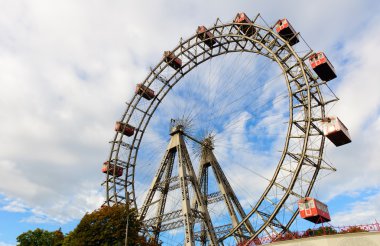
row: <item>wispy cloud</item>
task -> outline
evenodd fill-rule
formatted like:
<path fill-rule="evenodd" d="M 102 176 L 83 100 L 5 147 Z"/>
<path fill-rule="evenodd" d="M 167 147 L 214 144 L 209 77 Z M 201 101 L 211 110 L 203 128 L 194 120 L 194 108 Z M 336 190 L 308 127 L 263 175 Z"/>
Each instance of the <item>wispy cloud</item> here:
<path fill-rule="evenodd" d="M 13 212 L 22 213 L 27 212 L 27 206 L 22 203 L 21 201 L 17 200 L 13 200 L 7 199 L 9 201 L 5 205 L 0 208 L 0 209 L 4 211 Z"/>

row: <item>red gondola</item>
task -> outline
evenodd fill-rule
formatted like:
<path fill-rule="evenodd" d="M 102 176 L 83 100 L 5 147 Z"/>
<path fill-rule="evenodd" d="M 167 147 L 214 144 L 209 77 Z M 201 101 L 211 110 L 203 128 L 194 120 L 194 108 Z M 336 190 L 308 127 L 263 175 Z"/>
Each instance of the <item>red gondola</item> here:
<path fill-rule="evenodd" d="M 321 202 L 316 199 L 310 197 L 307 197 L 300 199 L 298 203 L 299 211 L 301 218 L 305 219 L 316 224 L 327 222 L 331 221 L 331 220 L 327 205 Z"/>
<path fill-rule="evenodd" d="M 207 30 L 205 26 L 198 26 L 197 30 L 197 34 L 198 38 L 200 38 L 204 43 L 210 47 L 212 47 L 216 42 L 212 33 Z"/>
<path fill-rule="evenodd" d="M 347 127 L 340 121 L 338 117 L 334 116 L 329 116 L 322 119 L 323 129 L 324 134 L 334 145 L 339 146 L 346 144 L 351 142 L 351 140 Z"/>
<path fill-rule="evenodd" d="M 248 24 L 253 24 L 253 22 L 248 18 L 246 14 L 242 12 L 237 14 L 234 20 L 235 23 Z M 248 36 L 252 36 L 255 32 L 256 31 L 253 25 L 242 25 L 241 24 L 240 29 L 244 34 Z"/>
<path fill-rule="evenodd" d="M 309 58 L 310 64 L 313 69 L 321 79 L 325 81 L 329 81 L 337 77 L 333 66 L 326 56 L 323 52 L 313 53 Z"/>
<path fill-rule="evenodd" d="M 285 19 L 281 19 L 277 21 L 276 25 L 275 25 L 277 33 L 283 38 L 288 41 L 290 45 L 293 45 L 299 42 L 296 31 L 294 29 L 291 25 L 286 18 Z"/>
<path fill-rule="evenodd" d="M 116 131 L 123 134 L 124 135 L 128 136 L 129 137 L 133 135 L 135 130 L 135 128 L 134 127 L 127 124 L 123 123 L 119 121 L 117 121 L 115 125 L 115 131 Z"/>
<path fill-rule="evenodd" d="M 107 170 L 111 176 L 112 175 L 114 174 L 114 165 L 109 163 L 108 161 L 107 161 L 103 163 L 102 170 L 103 173 L 107 173 Z M 123 172 L 123 168 L 118 166 L 116 166 L 116 170 L 115 174 L 117 174 L 114 176 L 118 177 L 122 176 Z"/>
<path fill-rule="evenodd" d="M 164 57 L 164 61 L 169 64 L 172 68 L 176 69 L 176 70 L 182 67 L 182 63 L 181 59 L 180 59 L 174 55 L 174 53 L 170 51 L 165 51 L 163 57 Z"/>
<path fill-rule="evenodd" d="M 150 100 L 153 98 L 154 98 L 155 94 L 153 90 L 141 84 L 137 84 L 136 87 L 135 93 L 140 95 L 145 98 L 145 99 Z"/>

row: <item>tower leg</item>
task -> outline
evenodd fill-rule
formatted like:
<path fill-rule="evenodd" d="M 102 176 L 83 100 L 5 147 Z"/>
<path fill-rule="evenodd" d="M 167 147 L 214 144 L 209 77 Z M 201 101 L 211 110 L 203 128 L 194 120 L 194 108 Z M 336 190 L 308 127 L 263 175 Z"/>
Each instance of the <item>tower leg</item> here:
<path fill-rule="evenodd" d="M 157 184 L 161 182 L 162 177 L 168 164 L 174 159 L 175 153 L 175 149 L 168 148 L 171 146 L 169 146 L 165 153 L 165 154 L 162 160 L 159 168 L 152 182 L 149 190 L 140 212 L 139 220 L 143 221 L 145 217 L 156 191 L 157 191 Z"/>
<path fill-rule="evenodd" d="M 178 152 L 179 160 L 184 166 L 182 167 L 187 170 L 189 177 L 191 183 L 194 190 L 196 201 L 198 205 L 198 209 L 202 215 L 204 224 L 205 224 L 208 237 L 210 241 L 211 245 L 216 245 L 218 244 L 214 229 L 212 224 L 211 219 L 206 206 L 203 200 L 204 200 L 199 185 L 197 178 L 188 153 L 182 135 L 179 135 L 179 143 L 180 141 Z M 191 227 L 191 231 L 193 234 L 193 227 Z M 188 203 L 190 206 L 190 201 Z M 194 236 L 193 239 L 194 241 Z"/>
<path fill-rule="evenodd" d="M 205 166 L 211 166 L 216 179 L 217 180 L 219 189 L 223 197 L 231 219 L 232 223 L 234 227 L 239 224 L 238 213 L 241 218 L 245 218 L 246 215 L 230 184 L 219 164 L 213 152 L 210 148 L 204 146 L 202 150 L 201 160 L 200 167 Z M 248 220 L 244 225 L 247 231 L 252 234 L 254 230 L 250 222 Z M 236 239 L 238 242 L 244 239 L 240 237 L 236 237 Z M 240 235 L 244 235 L 243 230 L 238 230 Z"/>
<path fill-rule="evenodd" d="M 158 206 L 156 215 L 158 219 L 156 224 L 155 226 L 156 230 L 154 234 L 154 240 L 157 244 L 158 243 L 161 225 L 162 223 L 162 217 L 161 217 L 164 213 L 170 183 L 169 182 L 165 182 L 163 189 L 162 188 Z M 168 163 L 166 166 L 166 170 L 165 179 L 163 180 L 168 180 L 172 177 L 172 173 L 174 164 L 174 158 L 175 156 L 176 155 L 172 154 L 168 156 Z"/>

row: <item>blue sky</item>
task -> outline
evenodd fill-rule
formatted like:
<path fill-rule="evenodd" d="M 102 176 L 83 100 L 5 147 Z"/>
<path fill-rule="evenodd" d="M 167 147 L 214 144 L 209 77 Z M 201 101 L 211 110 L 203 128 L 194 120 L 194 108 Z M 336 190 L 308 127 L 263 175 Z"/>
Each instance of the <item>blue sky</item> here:
<path fill-rule="evenodd" d="M 380 37 L 380 4 L 375 1 L 287 1 L 283 5 L 274 0 L 240 1 L 146 1 L 94 1 L 0 0 L 0 82 L 1 86 L 0 95 L 0 245 L 14 245 L 19 234 L 29 229 L 42 228 L 52 230 L 62 227 L 64 232 L 70 231 L 84 214 L 98 207 L 103 200 L 101 164 L 108 154 L 109 148 L 108 141 L 112 138 L 114 121 L 120 118 L 125 106 L 124 102 L 130 100 L 135 84 L 144 79 L 150 67 L 155 65 L 160 59 L 164 50 L 170 50 L 178 44 L 180 37 L 190 37 L 198 25 L 212 26 L 218 16 L 224 22 L 230 22 L 237 12 L 244 11 L 251 17 L 259 13 L 271 24 L 286 16 L 315 51 L 324 50 L 337 69 L 338 77 L 329 84 L 341 100 L 331 109 L 331 113 L 339 116 L 349 128 L 353 140 L 352 144 L 338 148 L 327 145 L 326 158 L 339 170 L 320 181 L 315 190 L 317 196 L 329 205 L 335 225 L 346 224 L 370 223 L 380 219 L 380 156 L 378 140 L 380 136 L 380 90 L 378 60 Z M 163 127 L 158 135 L 151 138 L 151 142 L 166 145 L 164 122 L 173 110 L 169 101 L 182 93 L 179 86 L 178 91 L 168 98 L 166 109 L 161 107 L 156 123 Z M 268 150 L 281 140 L 281 126 L 270 129 L 276 138 L 265 138 L 262 151 Z M 238 131 L 229 138 L 219 138 L 231 145 L 238 137 Z M 266 170 L 264 164 L 257 169 L 270 178 L 270 168 Z M 185 109 L 185 104 L 180 104 L 176 113 L 181 114 Z M 153 158 L 160 160 L 161 153 L 158 147 Z M 196 80 L 202 70 L 196 74 L 189 76 L 189 80 Z M 269 109 L 281 114 L 283 107 Z M 219 122 L 221 130 L 224 123 L 229 120 L 221 118 Z M 260 155 L 263 164 L 270 158 Z M 194 103 L 189 94 L 184 101 Z M 259 186 L 263 183 L 256 180 L 252 185 Z M 243 114 L 237 124 L 245 121 Z M 267 92 L 275 91 L 272 85 Z M 224 151 L 220 145 L 221 159 Z M 266 79 L 276 76 L 271 73 Z"/>

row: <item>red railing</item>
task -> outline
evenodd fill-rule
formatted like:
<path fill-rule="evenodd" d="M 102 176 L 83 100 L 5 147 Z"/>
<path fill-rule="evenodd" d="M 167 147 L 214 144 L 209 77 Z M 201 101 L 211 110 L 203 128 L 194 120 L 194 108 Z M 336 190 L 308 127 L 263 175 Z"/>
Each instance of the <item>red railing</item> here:
<path fill-rule="evenodd" d="M 377 222 L 372 224 L 359 225 L 347 226 L 323 226 L 318 228 L 310 229 L 305 231 L 293 232 L 288 232 L 284 234 L 268 236 L 257 238 L 251 241 L 247 241 L 239 243 L 238 246 L 248 246 L 263 245 L 268 244 L 273 242 L 291 240 L 295 239 L 326 235 L 340 234 L 360 232 L 380 232 L 380 224 Z"/>

